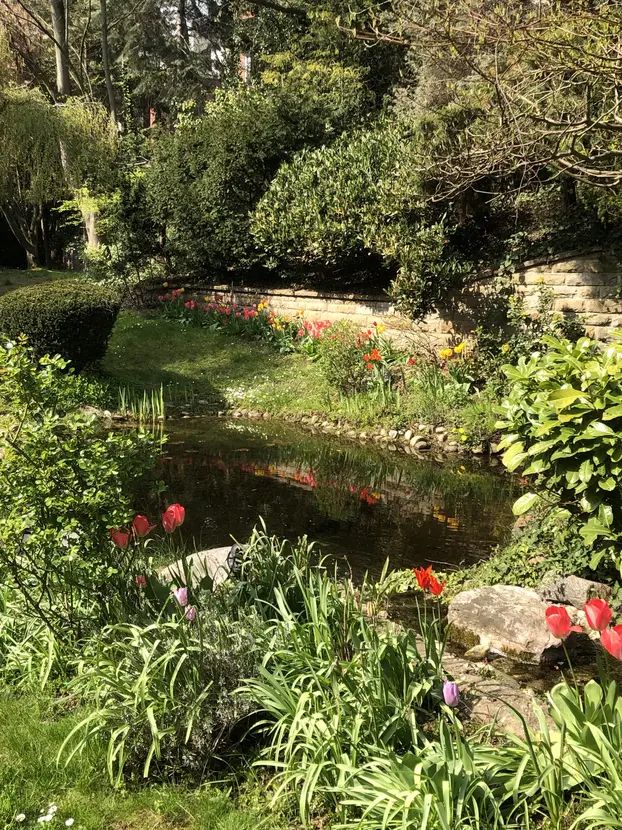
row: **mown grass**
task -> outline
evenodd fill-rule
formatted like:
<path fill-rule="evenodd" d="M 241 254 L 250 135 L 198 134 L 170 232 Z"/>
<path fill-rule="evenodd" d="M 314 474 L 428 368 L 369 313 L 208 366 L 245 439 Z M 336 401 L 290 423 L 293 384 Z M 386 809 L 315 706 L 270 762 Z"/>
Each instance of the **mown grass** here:
<path fill-rule="evenodd" d="M 77 721 L 77 715 L 60 710 L 58 703 L 32 697 L 14 698 L 5 688 L 0 693 L 0 825 L 4 830 L 47 826 L 36 822 L 52 803 L 58 807 L 55 819 L 48 826 L 64 828 L 66 819 L 74 819 L 73 830 L 207 830 L 277 830 L 281 825 L 278 818 L 268 812 L 260 796 L 253 791 L 235 801 L 230 794 L 214 786 L 207 785 L 194 789 L 171 785 L 138 786 L 122 790 L 113 790 L 105 777 L 105 760 L 103 750 L 95 747 L 66 766 L 57 763 L 57 755 L 64 739 Z M 19 814 L 26 814 L 24 822 L 15 822 Z"/>
<path fill-rule="evenodd" d="M 158 314 L 148 315 L 126 310 L 119 315 L 102 368 L 112 386 L 130 387 L 138 391 L 163 388 L 165 403 L 197 412 L 235 407 L 263 410 L 275 415 L 320 413 L 333 418 L 343 418 L 350 423 L 364 427 L 372 425 L 399 426 L 421 421 L 419 393 L 414 387 L 388 403 L 363 393 L 349 398 L 330 390 L 317 364 L 300 354 L 281 354 L 268 344 L 195 327 L 185 327 Z M 474 396 L 472 400 L 461 405 L 459 416 L 432 400 L 429 405 L 439 411 L 432 421 L 450 425 L 457 420 L 467 422 L 469 436 L 492 433 L 495 417 L 490 400 Z"/>
<path fill-rule="evenodd" d="M 159 316 L 148 316 L 134 312 L 122 312 L 115 327 L 102 368 L 112 381 L 124 386 L 150 389 L 164 386 L 166 398 L 172 402 L 201 408 L 201 400 L 212 407 L 235 405 L 254 407 L 275 413 L 316 411 L 324 408 L 324 384 L 317 367 L 302 355 L 280 354 L 266 344 L 231 337 L 201 328 L 185 327 Z"/>
<path fill-rule="evenodd" d="M 60 279 L 66 279 L 72 275 L 67 272 L 37 268 L 28 270 L 10 269 L 0 269 L 0 296 L 14 289 L 39 283 Z"/>

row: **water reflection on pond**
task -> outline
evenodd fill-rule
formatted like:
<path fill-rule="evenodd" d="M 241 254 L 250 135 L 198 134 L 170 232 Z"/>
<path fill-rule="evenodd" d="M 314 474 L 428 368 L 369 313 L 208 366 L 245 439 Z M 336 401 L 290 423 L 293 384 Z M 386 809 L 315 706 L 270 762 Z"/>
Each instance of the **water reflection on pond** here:
<path fill-rule="evenodd" d="M 231 537 L 244 541 L 261 515 L 269 532 L 293 538 L 305 533 L 328 553 L 347 557 L 354 571 L 377 574 L 388 556 L 393 568 L 432 563 L 439 567 L 456 566 L 486 557 L 494 545 L 505 539 L 512 521 L 511 504 L 516 495 L 512 481 L 487 467 L 462 460 L 441 463 L 356 445 L 273 422 L 203 419 L 166 424 L 169 438 L 161 464 L 169 499 L 184 503 L 187 509 L 186 533 L 200 548 L 227 544 Z"/>

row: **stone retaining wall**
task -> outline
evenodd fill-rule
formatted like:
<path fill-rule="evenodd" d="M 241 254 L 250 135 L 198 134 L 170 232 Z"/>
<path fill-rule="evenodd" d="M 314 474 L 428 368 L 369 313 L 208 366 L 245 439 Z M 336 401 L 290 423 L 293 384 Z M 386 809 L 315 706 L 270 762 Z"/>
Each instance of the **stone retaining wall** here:
<path fill-rule="evenodd" d="M 382 322 L 387 328 L 386 334 L 398 342 L 427 341 L 436 346 L 457 342 L 503 310 L 489 278 L 483 279 L 449 300 L 447 307 L 415 324 L 398 314 L 386 295 L 347 294 L 301 289 L 217 286 L 213 288 L 193 289 L 195 293 L 230 298 L 243 306 L 265 299 L 276 313 L 289 316 L 302 312 L 308 320 L 349 320 L 362 329 L 368 328 L 375 322 Z M 541 285 L 553 290 L 555 310 L 577 317 L 585 326 L 589 335 L 601 340 L 609 339 L 614 329 L 622 326 L 622 301 L 619 297 L 621 271 L 617 263 L 600 250 L 581 255 L 570 253 L 545 261 L 527 263 L 513 278 L 514 287 L 523 295 L 526 308 L 533 311 L 538 307 Z"/>
<path fill-rule="evenodd" d="M 539 286 L 544 285 L 553 291 L 555 310 L 577 317 L 586 328 L 588 334 L 600 340 L 609 340 L 614 329 L 622 327 L 622 301 L 619 296 L 621 274 L 618 263 L 600 251 L 581 256 L 567 255 L 548 262 L 530 263 L 516 276 L 516 288 L 523 294 L 527 308 L 531 310 L 537 308 L 539 297 Z"/>

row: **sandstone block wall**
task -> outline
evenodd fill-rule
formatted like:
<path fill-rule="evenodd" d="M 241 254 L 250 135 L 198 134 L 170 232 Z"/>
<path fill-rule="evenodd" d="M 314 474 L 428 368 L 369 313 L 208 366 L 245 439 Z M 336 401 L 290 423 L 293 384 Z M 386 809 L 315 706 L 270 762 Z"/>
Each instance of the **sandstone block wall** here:
<path fill-rule="evenodd" d="M 594 252 L 583 256 L 566 255 L 547 262 L 529 263 L 515 277 L 516 288 L 524 295 L 526 308 L 536 310 L 539 299 L 539 286 L 544 285 L 553 291 L 555 310 L 577 317 L 585 327 L 589 335 L 606 342 L 616 328 L 622 328 L 622 301 L 620 297 L 621 273 L 616 262 L 602 252 Z"/>
<path fill-rule="evenodd" d="M 426 341 L 435 346 L 458 342 L 500 310 L 500 302 L 490 279 L 483 278 L 480 282 L 448 300 L 447 307 L 415 324 L 398 314 L 386 295 L 343 294 L 336 292 L 301 289 L 248 287 L 223 285 L 210 288 L 192 288 L 197 295 L 220 296 L 244 305 L 266 300 L 276 313 L 289 316 L 302 312 L 307 320 L 348 320 L 361 329 L 369 328 L 374 322 L 382 322 L 386 327 L 386 334 L 399 342 Z M 568 253 L 549 260 L 528 263 L 513 276 L 513 286 L 523 296 L 527 310 L 536 311 L 540 298 L 540 286 L 544 285 L 553 292 L 555 310 L 577 317 L 591 336 L 604 341 L 609 340 L 615 328 L 622 328 L 622 300 L 620 296 L 622 272 L 617 263 L 600 250 L 582 255 Z"/>

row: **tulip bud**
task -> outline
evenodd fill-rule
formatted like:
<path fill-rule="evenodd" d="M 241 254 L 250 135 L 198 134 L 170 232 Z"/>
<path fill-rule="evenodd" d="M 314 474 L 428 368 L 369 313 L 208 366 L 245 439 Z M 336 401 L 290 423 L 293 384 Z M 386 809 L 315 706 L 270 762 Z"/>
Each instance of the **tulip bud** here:
<path fill-rule="evenodd" d="M 445 681 L 443 685 L 443 697 L 445 704 L 453 708 L 457 707 L 460 699 L 460 691 L 458 686 L 455 682 Z"/>
<path fill-rule="evenodd" d="M 181 607 L 187 606 L 188 602 L 188 587 L 181 587 L 174 590 L 173 594 L 176 600 Z"/>

